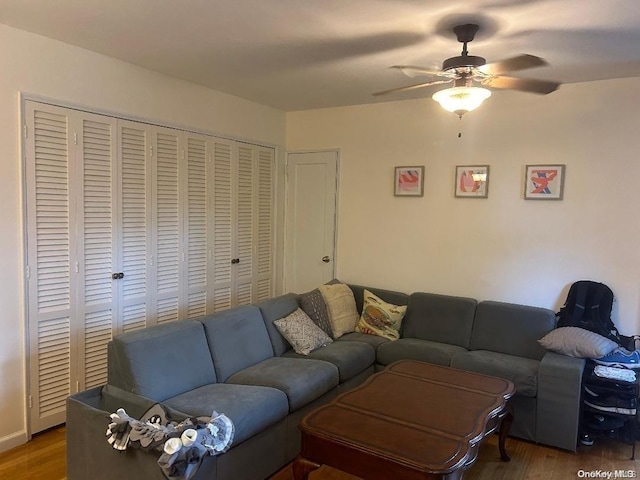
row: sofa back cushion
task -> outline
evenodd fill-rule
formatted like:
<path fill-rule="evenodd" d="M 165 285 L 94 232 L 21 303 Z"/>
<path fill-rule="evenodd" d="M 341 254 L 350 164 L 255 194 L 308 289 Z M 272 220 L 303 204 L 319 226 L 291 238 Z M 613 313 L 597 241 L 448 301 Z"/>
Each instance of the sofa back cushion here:
<path fill-rule="evenodd" d="M 123 389 L 159 402 L 207 384 L 216 383 L 216 375 L 202 324 L 194 320 L 182 320 L 125 333 L 115 337 L 108 345 L 108 383 Z"/>
<path fill-rule="evenodd" d="M 287 350 L 292 349 L 290 345 L 273 323 L 274 321 L 288 316 L 299 308 L 298 296 L 292 293 L 287 294 L 260 302 L 255 305 L 259 308 L 273 348 L 273 352 L 275 356 L 282 356 Z"/>
<path fill-rule="evenodd" d="M 469 298 L 418 292 L 409 296 L 407 312 L 403 322 L 402 337 L 422 339 L 469 348 L 470 341 L 477 300 Z"/>
<path fill-rule="evenodd" d="M 475 317 L 470 347 L 471 350 L 487 350 L 538 360 L 542 359 L 546 351 L 537 341 L 543 337 L 555 327 L 555 311 L 544 308 L 491 301 L 483 301 L 478 304 Z"/>
<path fill-rule="evenodd" d="M 230 376 L 241 370 L 273 356 L 273 350 L 259 307 L 252 305 L 247 305 L 209 315 L 199 320 L 203 323 L 218 380 L 223 383 Z"/>

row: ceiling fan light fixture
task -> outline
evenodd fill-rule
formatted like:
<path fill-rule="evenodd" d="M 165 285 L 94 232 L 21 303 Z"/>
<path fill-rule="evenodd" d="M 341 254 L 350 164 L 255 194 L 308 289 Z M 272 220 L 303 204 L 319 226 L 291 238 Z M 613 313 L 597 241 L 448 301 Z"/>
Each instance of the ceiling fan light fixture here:
<path fill-rule="evenodd" d="M 479 107 L 487 98 L 491 96 L 491 91 L 481 87 L 458 86 L 438 91 L 431 97 L 436 101 L 446 110 L 456 114 L 461 117 L 462 115 Z"/>

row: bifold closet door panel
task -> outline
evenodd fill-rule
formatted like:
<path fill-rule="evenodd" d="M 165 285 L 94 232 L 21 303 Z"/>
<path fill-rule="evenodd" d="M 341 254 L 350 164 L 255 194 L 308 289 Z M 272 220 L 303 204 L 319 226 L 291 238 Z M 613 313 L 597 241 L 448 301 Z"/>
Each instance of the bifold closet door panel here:
<path fill-rule="evenodd" d="M 255 159 L 257 152 L 255 148 L 249 145 L 239 144 L 237 166 L 235 174 L 236 187 L 235 206 L 235 216 L 237 228 L 235 238 L 235 257 L 237 261 L 234 267 L 234 288 L 236 305 L 246 305 L 252 303 L 254 296 L 254 255 L 255 235 L 254 222 L 256 215 L 256 211 L 254 203 L 255 177 Z"/>
<path fill-rule="evenodd" d="M 115 255 L 117 244 L 114 234 L 114 225 L 118 224 L 117 206 L 118 186 L 114 180 L 118 177 L 116 153 L 117 128 L 115 118 L 81 113 L 81 133 L 78 137 L 77 151 L 80 159 L 77 163 L 76 183 L 80 189 L 77 199 L 77 221 L 75 227 L 77 234 L 77 266 L 75 270 L 78 285 L 73 325 L 78 344 L 77 373 L 78 381 L 77 390 L 83 390 L 105 384 L 107 380 L 107 345 L 116 332 L 117 324 L 116 320 L 117 304 L 116 283 L 111 276 L 117 267 Z"/>
<path fill-rule="evenodd" d="M 211 190 L 207 166 L 210 156 L 211 142 L 205 137 L 192 134 L 185 134 L 186 192 L 184 206 L 185 215 L 184 254 L 185 279 L 182 283 L 185 289 L 184 296 L 184 306 L 182 317 L 187 318 L 193 318 L 210 313 L 207 307 L 209 298 L 213 296 L 211 291 L 213 280 L 212 256 L 213 245 L 211 241 L 212 237 L 210 231 L 212 215 L 208 212 L 208 200 Z"/>
<path fill-rule="evenodd" d="M 233 181 L 236 159 L 235 142 L 222 139 L 214 138 L 212 144 L 213 152 L 213 163 L 212 176 L 213 194 L 210 198 L 210 207 L 213 218 L 212 232 L 213 236 L 213 297 L 209 303 L 213 312 L 231 308 L 234 304 L 232 296 L 233 280 L 232 273 L 235 266 L 235 251 L 234 238 L 236 229 L 233 197 L 235 193 L 235 186 Z"/>
<path fill-rule="evenodd" d="M 124 274 L 117 282 L 119 301 L 119 311 L 117 316 L 119 323 L 119 333 L 149 326 L 156 311 L 152 310 L 149 297 L 153 289 L 151 273 L 149 267 L 153 261 L 151 251 L 154 239 L 152 227 L 152 217 L 153 211 L 151 207 L 152 183 L 153 175 L 151 157 L 152 134 L 150 126 L 140 123 L 118 120 L 118 143 L 120 166 L 118 184 L 120 188 L 120 197 L 118 202 L 120 223 L 115 226 L 119 245 L 117 262 L 118 266 L 117 273 Z"/>
<path fill-rule="evenodd" d="M 26 163 L 27 289 L 29 348 L 29 424 L 32 433 L 64 422 L 65 401 L 68 394 L 106 383 L 106 347 L 115 332 L 115 291 L 111 275 L 114 265 L 114 240 L 113 235 L 116 163 L 115 158 L 116 121 L 108 117 L 25 101 L 25 123 L 28 129 L 25 144 Z"/>
<path fill-rule="evenodd" d="M 270 298 L 272 294 L 273 234 L 273 191 L 274 149 L 237 142 L 213 139 L 213 193 L 212 198 L 213 224 L 213 310 L 217 311 Z"/>
<path fill-rule="evenodd" d="M 180 131 L 155 127 L 152 132 L 152 179 L 151 186 L 152 192 L 150 208 L 152 212 L 151 232 L 156 233 L 152 237 L 152 241 L 148 264 L 149 280 L 148 310 L 150 317 L 158 323 L 174 321 L 180 318 L 180 298 L 182 261 L 183 253 L 181 197 L 185 195 L 185 186 L 181 185 L 180 153 L 183 148 Z"/>
<path fill-rule="evenodd" d="M 28 394 L 30 431 L 36 432 L 65 421 L 65 398 L 71 393 L 72 335 L 72 319 L 74 295 L 71 276 L 74 242 L 71 227 L 73 202 L 70 188 L 75 151 L 70 117 L 65 109 L 26 102 L 25 107 L 25 137 L 27 256 L 26 274 L 27 278 L 29 348 L 28 356 L 29 368 L 29 390 Z"/>
<path fill-rule="evenodd" d="M 256 246 L 257 257 L 255 261 L 255 301 L 266 300 L 272 296 L 273 246 L 273 223 L 274 219 L 273 206 L 273 174 L 275 166 L 275 154 L 273 149 L 257 147 L 257 192 L 255 205 L 257 221 L 256 234 L 257 248 Z"/>
<path fill-rule="evenodd" d="M 185 212 L 187 208 L 187 167 L 183 165 L 184 134 L 178 130 L 119 120 L 120 176 L 120 202 L 121 222 L 119 226 L 119 271 L 124 276 L 118 280 L 121 300 L 121 330 L 125 331 L 177 320 L 187 315 L 185 292 L 186 268 Z"/>

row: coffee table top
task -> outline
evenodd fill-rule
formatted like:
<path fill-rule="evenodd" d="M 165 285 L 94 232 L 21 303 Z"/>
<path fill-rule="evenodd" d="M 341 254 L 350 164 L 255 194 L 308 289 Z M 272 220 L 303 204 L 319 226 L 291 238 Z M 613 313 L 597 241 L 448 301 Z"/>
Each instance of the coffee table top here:
<path fill-rule="evenodd" d="M 300 426 L 303 433 L 328 440 L 334 443 L 424 472 L 448 472 L 462 467 L 475 459 L 475 446 L 486 434 L 490 422 L 503 411 L 507 399 L 513 395 L 515 389 L 510 381 L 498 378 L 421 362 L 408 360 L 395 363 L 371 377 L 364 383 L 304 417 Z M 304 457 L 313 457 L 313 452 L 303 452 Z"/>

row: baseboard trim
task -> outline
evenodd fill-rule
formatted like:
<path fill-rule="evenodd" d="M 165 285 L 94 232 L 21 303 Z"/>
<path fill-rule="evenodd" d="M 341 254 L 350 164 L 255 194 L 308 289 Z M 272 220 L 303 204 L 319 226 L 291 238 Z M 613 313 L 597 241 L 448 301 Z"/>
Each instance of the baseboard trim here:
<path fill-rule="evenodd" d="M 0 438 L 0 452 L 3 452 L 12 448 L 25 444 L 28 440 L 28 436 L 26 431 L 20 431 L 10 435 Z"/>

